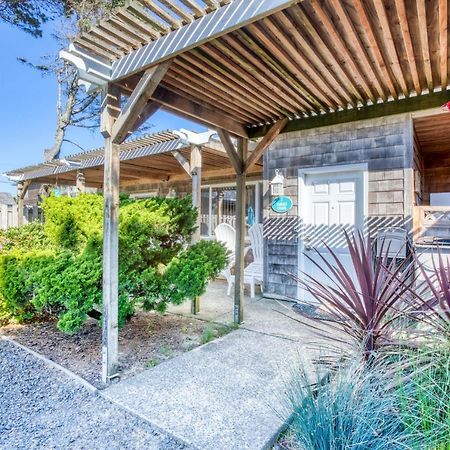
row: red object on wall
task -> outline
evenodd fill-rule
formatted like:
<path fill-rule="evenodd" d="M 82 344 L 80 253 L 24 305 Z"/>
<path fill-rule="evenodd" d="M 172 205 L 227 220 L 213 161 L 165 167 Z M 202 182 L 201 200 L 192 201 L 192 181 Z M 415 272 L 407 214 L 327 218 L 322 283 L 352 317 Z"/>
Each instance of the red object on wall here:
<path fill-rule="evenodd" d="M 448 102 L 443 105 L 442 105 L 441 109 L 448 112 L 449 110 L 450 112 L 450 101 Z"/>

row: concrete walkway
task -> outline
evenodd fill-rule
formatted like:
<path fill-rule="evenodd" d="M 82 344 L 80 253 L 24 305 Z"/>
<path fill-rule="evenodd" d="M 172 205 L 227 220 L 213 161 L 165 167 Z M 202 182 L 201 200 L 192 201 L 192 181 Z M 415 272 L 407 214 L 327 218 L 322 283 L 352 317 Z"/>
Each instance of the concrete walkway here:
<path fill-rule="evenodd" d="M 217 340 L 163 363 L 132 378 L 111 386 L 104 393 L 114 401 L 125 406 L 167 432 L 200 449 L 261 449 L 269 446 L 284 422 L 280 417 L 286 418 L 289 414 L 285 401 L 284 391 L 293 369 L 301 360 L 310 358 L 313 353 L 309 345 L 315 338 L 309 331 L 294 321 L 275 311 L 290 312 L 273 300 L 260 299 L 246 299 L 246 322 L 241 328 Z M 232 315 L 232 299 L 225 296 L 225 285 L 216 282 L 210 288 L 202 303 L 201 318 L 230 323 Z M 189 305 L 171 309 L 172 313 L 188 313 Z"/>

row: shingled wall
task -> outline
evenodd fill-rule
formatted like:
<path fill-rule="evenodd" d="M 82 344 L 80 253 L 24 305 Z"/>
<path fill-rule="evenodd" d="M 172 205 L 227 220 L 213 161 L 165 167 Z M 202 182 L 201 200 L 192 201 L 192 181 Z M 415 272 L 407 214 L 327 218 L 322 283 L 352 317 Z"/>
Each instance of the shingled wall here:
<path fill-rule="evenodd" d="M 368 209 L 369 217 L 365 220 L 372 232 L 378 226 L 410 224 L 410 206 L 405 200 L 405 193 L 410 189 L 412 156 L 412 122 L 409 114 L 399 115 L 281 134 L 266 153 L 264 162 L 265 198 L 265 267 L 266 293 L 275 296 L 297 297 L 297 288 L 288 273 L 298 274 L 298 235 L 300 224 L 298 218 L 298 173 L 300 168 L 307 168 L 362 163 L 368 163 L 369 174 L 368 179 Z M 270 209 L 269 181 L 275 176 L 275 169 L 280 169 L 285 177 L 285 194 L 292 197 L 295 206 L 285 215 L 281 216 Z"/>

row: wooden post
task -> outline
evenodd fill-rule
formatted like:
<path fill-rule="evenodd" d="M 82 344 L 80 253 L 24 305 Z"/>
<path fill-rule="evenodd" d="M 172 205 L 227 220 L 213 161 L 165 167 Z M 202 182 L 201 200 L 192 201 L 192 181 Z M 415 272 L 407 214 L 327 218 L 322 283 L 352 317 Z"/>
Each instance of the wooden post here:
<path fill-rule="evenodd" d="M 17 192 L 18 214 L 18 226 L 20 226 L 24 225 L 24 198 L 28 190 L 29 184 L 30 186 L 30 181 L 26 181 L 24 182 L 19 182 L 17 185 Z"/>
<path fill-rule="evenodd" d="M 200 227 L 201 223 L 201 180 L 202 158 L 201 149 L 198 145 L 193 146 L 191 151 L 190 166 L 192 181 L 192 199 L 193 205 L 197 210 L 197 228 L 192 238 L 192 245 L 200 241 L 201 231 Z M 191 313 L 195 315 L 200 312 L 200 298 L 196 297 L 191 304 Z"/>
<path fill-rule="evenodd" d="M 113 143 L 112 132 L 112 127 L 119 112 L 120 95 L 116 87 L 109 86 L 104 101 L 102 115 L 102 133 L 105 137 L 104 188 L 103 186 L 104 204 L 103 244 L 103 314 L 102 343 L 102 379 L 106 384 L 117 375 L 118 363 L 118 230 L 119 196 L 120 166 L 119 153 L 120 149 L 119 145 Z"/>
<path fill-rule="evenodd" d="M 234 319 L 235 324 L 241 324 L 244 319 L 244 307 L 243 303 L 244 297 L 244 252 L 246 228 L 245 221 L 246 193 L 246 175 L 243 164 L 241 170 L 237 172 L 236 183 L 236 252 L 235 266 Z M 247 158 L 248 146 L 248 140 L 243 138 L 238 138 L 237 153 L 241 161 L 245 162 Z"/>
<path fill-rule="evenodd" d="M 223 189 L 218 189 L 217 192 L 217 204 L 216 209 L 217 207 L 216 213 L 216 217 L 217 225 L 221 224 L 223 220 L 223 216 L 222 211 L 223 211 L 224 191 Z"/>
<path fill-rule="evenodd" d="M 196 145 L 192 147 L 191 153 L 190 168 L 192 179 L 192 198 L 193 206 L 198 209 L 197 224 L 197 228 L 193 236 L 192 243 L 196 243 L 200 240 L 201 232 L 200 226 L 201 224 L 201 182 L 202 160 L 201 148 Z"/>
<path fill-rule="evenodd" d="M 76 187 L 80 194 L 85 192 L 85 177 L 83 173 L 84 172 L 77 172 L 76 179 Z"/>

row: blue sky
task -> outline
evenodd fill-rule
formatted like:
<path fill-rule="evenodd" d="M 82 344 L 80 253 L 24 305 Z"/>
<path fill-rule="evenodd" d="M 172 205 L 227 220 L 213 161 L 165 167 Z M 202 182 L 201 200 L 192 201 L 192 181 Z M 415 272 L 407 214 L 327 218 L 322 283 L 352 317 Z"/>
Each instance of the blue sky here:
<path fill-rule="evenodd" d="M 43 38 L 34 38 L 26 33 L 0 21 L 0 53 L 2 57 L 0 69 L 0 85 L 2 89 L 2 100 L 0 106 L 0 130 L 2 138 L 0 145 L 0 174 L 9 170 L 42 162 L 44 149 L 52 144 L 56 118 L 55 108 L 57 88 L 55 80 L 51 77 L 42 77 L 39 72 L 20 63 L 16 57 L 24 57 L 33 62 L 38 62 L 40 57 L 56 53 L 59 47 L 50 35 L 55 24 L 46 24 Z M 151 132 L 167 129 L 187 128 L 200 132 L 203 128 L 198 125 L 160 110 L 148 122 L 153 125 Z M 71 128 L 66 137 L 87 150 L 102 145 L 102 138 L 98 131 L 75 128 Z M 0 176 L 0 190 L 15 193 L 15 188 L 5 177 Z M 63 148 L 63 155 L 80 151 L 76 147 L 66 144 Z"/>

